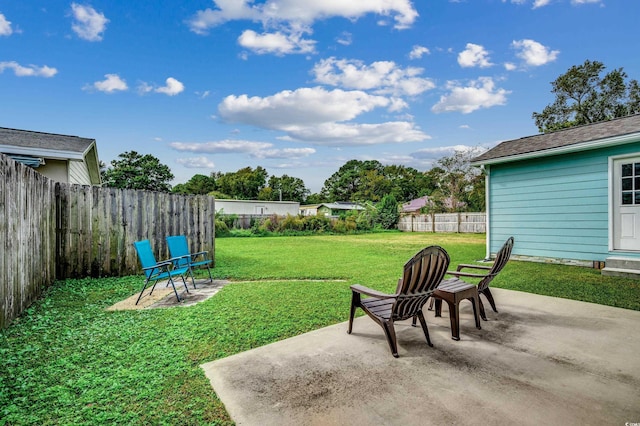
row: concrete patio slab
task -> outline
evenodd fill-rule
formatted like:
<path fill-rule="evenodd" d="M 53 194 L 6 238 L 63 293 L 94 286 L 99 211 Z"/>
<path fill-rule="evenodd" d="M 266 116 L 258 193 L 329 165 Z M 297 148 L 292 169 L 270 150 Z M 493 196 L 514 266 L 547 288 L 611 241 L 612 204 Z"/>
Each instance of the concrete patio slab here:
<path fill-rule="evenodd" d="M 432 312 L 425 312 L 434 348 L 427 346 L 421 329 L 404 322 L 396 325 L 400 358 L 392 357 L 381 328 L 367 317 L 355 319 L 353 335 L 346 334 L 347 324 L 342 323 L 202 365 L 214 389 L 237 425 L 440 425 L 444 424 L 593 425 L 620 425 L 640 423 L 640 312 L 519 292 L 497 289 L 493 292 L 500 313 L 486 312 L 490 321 L 482 322 L 482 330 L 475 329 L 470 304 L 464 301 L 461 306 L 461 341 L 451 340 L 448 311 L 443 307 L 443 318 L 435 318 Z"/>

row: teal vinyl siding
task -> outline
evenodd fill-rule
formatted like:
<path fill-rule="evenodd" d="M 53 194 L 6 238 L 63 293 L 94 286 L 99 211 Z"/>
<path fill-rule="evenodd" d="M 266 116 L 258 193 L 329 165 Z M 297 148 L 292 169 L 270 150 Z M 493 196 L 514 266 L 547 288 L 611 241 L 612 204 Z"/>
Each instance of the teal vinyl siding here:
<path fill-rule="evenodd" d="M 604 260 L 609 254 L 609 157 L 613 156 L 640 152 L 640 142 L 611 148 L 600 149 L 493 165 L 489 166 L 490 185 L 488 197 L 490 237 L 489 246 L 491 253 L 495 253 L 509 236 L 515 236 L 514 255 L 579 260 Z"/>

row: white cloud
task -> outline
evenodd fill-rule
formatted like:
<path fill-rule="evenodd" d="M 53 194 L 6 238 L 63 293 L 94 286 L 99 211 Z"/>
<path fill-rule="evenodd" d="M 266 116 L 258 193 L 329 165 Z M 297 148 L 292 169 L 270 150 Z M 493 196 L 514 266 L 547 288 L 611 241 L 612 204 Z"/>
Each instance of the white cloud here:
<path fill-rule="evenodd" d="M 314 126 L 298 127 L 288 131 L 288 137 L 292 140 L 303 141 L 323 146 L 363 146 L 390 143 L 420 142 L 431 138 L 412 123 L 399 121 L 397 122 L 375 123 L 374 124 L 324 123 Z"/>
<path fill-rule="evenodd" d="M 516 64 L 509 62 L 505 62 L 504 65 L 505 70 L 509 71 L 513 71 L 517 69 L 517 65 Z"/>
<path fill-rule="evenodd" d="M 342 45 L 347 46 L 352 44 L 352 34 L 348 32 L 344 31 L 340 36 L 336 38 L 337 42 Z"/>
<path fill-rule="evenodd" d="M 303 32 L 285 34 L 281 32 L 259 34 L 251 30 L 245 30 L 238 39 L 238 43 L 243 47 L 253 51 L 259 54 L 272 54 L 281 55 L 297 53 L 300 54 L 315 52 L 315 41 L 302 38 Z"/>
<path fill-rule="evenodd" d="M 391 61 L 379 61 L 368 65 L 356 60 L 338 60 L 332 57 L 316 63 L 312 71 L 315 76 L 315 81 L 324 84 L 343 87 L 347 89 L 368 90 L 373 90 L 375 94 L 390 94 L 396 96 L 415 96 L 436 87 L 432 80 L 418 76 L 423 72 L 423 68 L 409 67 L 403 69 Z"/>
<path fill-rule="evenodd" d="M 267 129 L 283 131 L 286 135 L 279 139 L 287 141 L 302 141 L 319 145 L 369 145 L 383 143 L 398 143 L 424 140 L 430 138 L 412 123 L 403 121 L 371 124 L 347 123 L 360 115 L 380 107 L 391 109 L 404 105 L 403 101 L 380 96 L 370 95 L 362 91 L 345 91 L 337 89 L 329 91 L 319 87 L 280 92 L 268 97 L 249 97 L 245 95 L 227 97 L 220 103 L 218 108 L 220 117 L 230 122 L 238 122 Z"/>
<path fill-rule="evenodd" d="M 174 78 L 170 77 L 166 79 L 166 86 L 156 88 L 154 92 L 165 94 L 169 96 L 173 96 L 178 94 L 184 91 L 184 84 Z"/>
<path fill-rule="evenodd" d="M 423 46 L 418 45 L 414 45 L 410 53 L 409 54 L 409 58 L 412 59 L 417 59 L 422 58 L 422 56 L 426 54 L 430 54 L 430 53 L 429 49 Z"/>
<path fill-rule="evenodd" d="M 575 5 L 590 4 L 601 4 L 602 2 L 602 0 L 571 0 L 571 4 Z"/>
<path fill-rule="evenodd" d="M 198 143 L 173 142 L 169 144 L 170 147 L 178 151 L 182 151 L 213 154 L 240 153 L 249 153 L 261 150 L 272 148 L 273 144 L 265 142 L 257 142 L 241 140 L 222 140 L 222 141 Z"/>
<path fill-rule="evenodd" d="M 40 77 L 50 78 L 57 74 L 57 69 L 52 67 L 44 66 L 40 67 L 33 65 L 23 66 L 14 61 L 8 61 L 4 62 L 0 62 L 0 74 L 6 69 L 12 69 L 15 75 L 19 77 L 31 76 Z"/>
<path fill-rule="evenodd" d="M 458 58 L 458 62 L 461 67 L 478 67 L 482 68 L 489 67 L 493 65 L 489 59 L 489 53 L 485 50 L 483 46 L 471 43 L 467 43 L 465 50 L 459 53 Z"/>
<path fill-rule="evenodd" d="M 307 157 L 315 153 L 317 151 L 313 148 L 286 148 L 282 149 L 269 149 L 261 151 L 257 151 L 251 154 L 252 157 L 260 159 L 298 159 Z"/>
<path fill-rule="evenodd" d="M 266 26 L 276 26 L 283 23 L 296 23 L 311 25 L 314 21 L 338 17 L 354 20 L 368 14 L 374 14 L 393 18 L 396 29 L 404 29 L 410 27 L 419 15 L 409 0 L 364 0 L 352 1 L 330 0 L 306 0 L 303 4 L 298 0 L 268 0 L 263 3 L 256 4 L 251 0 L 213 0 L 217 8 L 198 11 L 188 23 L 191 30 L 199 34 L 206 34 L 209 29 L 229 21 L 238 20 L 247 20 L 257 22 L 261 22 Z"/>
<path fill-rule="evenodd" d="M 473 155 L 479 155 L 487 150 L 478 146 L 457 145 L 453 146 L 444 146 L 440 147 L 430 148 L 421 149 L 411 154 L 412 158 L 422 159 L 426 159 L 437 160 L 443 157 L 450 156 L 458 152 L 467 152 Z"/>
<path fill-rule="evenodd" d="M 214 162 L 203 156 L 198 157 L 186 158 L 175 159 L 177 163 L 182 165 L 187 168 L 198 168 L 213 169 L 215 166 Z"/>
<path fill-rule="evenodd" d="M 12 34 L 13 32 L 11 25 L 11 22 L 7 20 L 5 16 L 1 13 L 0 14 L 0 36 L 8 36 Z"/>
<path fill-rule="evenodd" d="M 515 41 L 512 42 L 512 47 L 517 50 L 516 54 L 519 58 L 523 59 L 526 64 L 532 66 L 540 66 L 554 61 L 560 52 L 557 50 L 551 50 L 547 47 L 533 40 L 527 39 Z"/>
<path fill-rule="evenodd" d="M 72 3 L 71 5 L 73 16 L 75 20 L 72 26 L 73 31 L 81 38 L 88 41 L 100 41 L 104 38 L 102 33 L 106 30 L 106 25 L 109 21 L 103 14 L 98 12 L 90 6 L 80 5 L 76 3 Z"/>
<path fill-rule="evenodd" d="M 251 157 L 261 159 L 298 159 L 307 157 L 317 151 L 313 148 L 290 148 L 278 149 L 271 143 L 240 140 L 222 140 L 222 141 L 198 143 L 190 143 L 174 142 L 168 145 L 176 151 L 184 151 L 197 153 L 216 154 L 235 154 L 242 153 L 247 154 Z"/>
<path fill-rule="evenodd" d="M 105 80 L 95 82 L 93 85 L 88 85 L 83 88 L 83 90 L 96 90 L 107 93 L 113 93 L 119 91 L 124 91 L 129 90 L 125 80 L 121 79 L 117 74 L 105 74 Z"/>
<path fill-rule="evenodd" d="M 327 122 L 352 120 L 359 115 L 379 107 L 388 107 L 391 102 L 386 97 L 370 95 L 361 91 L 345 91 L 337 89 L 329 91 L 319 87 L 312 88 L 301 88 L 294 91 L 283 91 L 267 97 L 250 97 L 246 95 L 237 96 L 233 95 L 227 96 L 218 106 L 219 113 L 222 118 L 230 122 L 240 122 L 264 128 L 288 131 L 303 126 L 311 126 Z"/>
<path fill-rule="evenodd" d="M 442 96 L 437 104 L 432 107 L 432 112 L 437 113 L 458 111 L 466 114 L 481 108 L 487 108 L 498 105 L 504 105 L 506 102 L 506 95 L 511 93 L 504 89 L 497 89 L 493 80 L 489 77 L 481 77 L 477 80 L 471 81 L 469 85 L 464 88 L 455 82 L 449 82 L 448 87 L 450 90 L 449 94 Z"/>
<path fill-rule="evenodd" d="M 141 82 L 138 86 L 137 90 L 140 95 L 143 95 L 152 92 L 165 94 L 169 96 L 174 96 L 184 91 L 184 84 L 174 78 L 170 77 L 166 79 L 165 86 L 156 87 L 145 82 Z"/>
<path fill-rule="evenodd" d="M 533 9 L 534 9 L 546 6 L 550 4 L 551 2 L 551 0 L 535 0 L 533 4 Z"/>

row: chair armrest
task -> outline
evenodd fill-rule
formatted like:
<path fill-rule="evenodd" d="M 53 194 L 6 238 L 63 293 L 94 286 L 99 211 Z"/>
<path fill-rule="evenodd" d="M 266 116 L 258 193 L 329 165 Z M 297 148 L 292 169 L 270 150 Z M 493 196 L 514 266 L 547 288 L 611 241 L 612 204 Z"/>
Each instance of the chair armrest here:
<path fill-rule="evenodd" d="M 453 271 L 447 271 L 446 274 L 451 275 L 458 277 L 463 277 L 480 278 L 484 278 L 490 275 L 491 274 L 485 274 L 469 273 Z"/>
<path fill-rule="evenodd" d="M 491 266 L 478 265 L 470 264 L 459 264 L 457 268 L 457 271 L 461 271 L 464 268 L 468 268 L 482 270 L 489 270 L 493 267 Z"/>
<path fill-rule="evenodd" d="M 358 293 L 373 297 L 385 299 L 395 298 L 398 296 L 394 294 L 388 294 L 380 292 L 358 284 L 355 284 L 350 287 L 352 291 Z"/>

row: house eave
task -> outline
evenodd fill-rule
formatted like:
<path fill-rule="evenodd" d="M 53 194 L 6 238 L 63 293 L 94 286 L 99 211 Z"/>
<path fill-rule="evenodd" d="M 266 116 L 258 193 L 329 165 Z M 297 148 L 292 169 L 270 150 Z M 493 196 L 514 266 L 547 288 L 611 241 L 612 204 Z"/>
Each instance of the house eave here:
<path fill-rule="evenodd" d="M 86 153 L 95 145 L 93 143 L 85 152 L 44 149 L 25 147 L 20 147 L 13 145 L 0 145 L 0 152 L 6 153 L 27 155 L 35 157 L 40 157 L 53 159 L 68 160 L 83 161 Z"/>
<path fill-rule="evenodd" d="M 603 148 L 637 142 L 640 142 L 640 132 L 606 138 L 559 147 L 520 154 L 500 157 L 485 160 L 471 161 L 470 165 L 479 166 L 492 165 L 533 159 L 578 152 L 588 150 Z"/>

